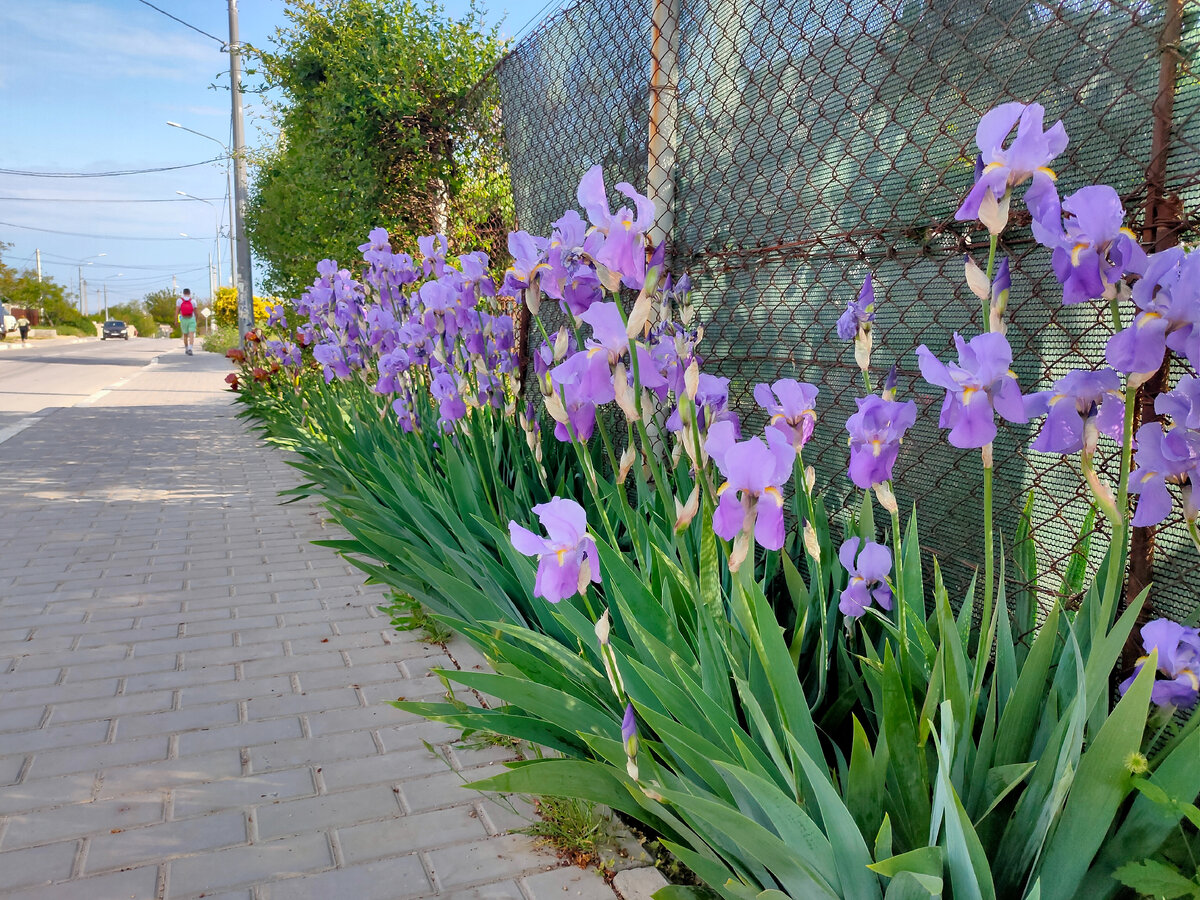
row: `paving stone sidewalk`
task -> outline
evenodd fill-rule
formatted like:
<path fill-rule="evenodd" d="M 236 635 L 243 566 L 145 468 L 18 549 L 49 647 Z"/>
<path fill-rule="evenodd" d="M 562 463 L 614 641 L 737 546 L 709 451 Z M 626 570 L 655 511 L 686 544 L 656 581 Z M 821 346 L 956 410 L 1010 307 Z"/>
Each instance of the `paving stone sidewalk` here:
<path fill-rule="evenodd" d="M 458 786 L 498 770 L 503 752 L 450 747 L 454 732 L 387 706 L 388 699 L 434 697 L 445 690 L 429 669 L 482 663 L 465 645 L 431 646 L 393 630 L 376 608 L 385 596 L 327 549 L 309 542 L 338 535 L 311 501 L 282 505 L 276 493 L 299 480 L 284 460 L 247 430 L 221 380 L 228 371 L 222 358 L 173 350 L 111 392 L 45 416 L 3 444 L 0 484 L 0 897 L 56 900 L 138 898 L 354 898 L 476 898 L 480 900 L 613 900 L 613 891 L 594 873 L 564 867 L 525 836 L 506 833 L 524 818 Z"/>

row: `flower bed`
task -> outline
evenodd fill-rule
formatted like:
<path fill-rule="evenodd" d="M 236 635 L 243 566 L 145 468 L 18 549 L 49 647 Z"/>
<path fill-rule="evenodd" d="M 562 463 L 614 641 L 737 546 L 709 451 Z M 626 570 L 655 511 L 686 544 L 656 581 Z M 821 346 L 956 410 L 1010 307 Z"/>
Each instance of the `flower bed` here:
<path fill-rule="evenodd" d="M 632 206 L 613 210 L 598 166 L 582 178 L 578 212 L 567 211 L 549 238 L 512 234 L 512 265 L 497 288 L 480 253 L 450 259 L 444 237 L 422 239 L 419 260 L 394 250 L 380 229 L 364 245 L 361 279 L 327 260 L 304 297 L 271 313 L 277 337 L 251 341 L 233 384 L 272 440 L 290 449 L 351 538 L 331 543 L 372 577 L 416 598 L 492 660 L 495 672 L 446 672 L 449 679 L 504 701 L 496 710 L 441 703 L 398 703 L 426 717 L 535 742 L 562 755 L 518 763 L 477 787 L 595 800 L 645 823 L 705 884 L 665 888 L 661 896 L 713 892 L 725 897 L 1100 897 L 1193 876 L 1200 786 L 1200 719 L 1179 715 L 1200 693 L 1200 633 L 1161 619 L 1140 629 L 1146 652 L 1112 703 L 1112 678 L 1148 597 L 1120 608 L 1132 494 L 1137 526 L 1172 515 L 1171 485 L 1179 485 L 1185 519 L 1199 545 L 1189 479 L 1200 460 L 1200 382 L 1186 375 L 1158 403 L 1173 425 L 1143 424 L 1134 439 L 1132 394 L 1171 351 L 1200 358 L 1200 255 L 1173 250 L 1146 257 L 1124 229 L 1117 195 L 1101 185 L 1059 199 L 1049 165 L 1068 142 L 1061 123 L 1044 130 L 1041 107 L 1004 104 L 980 122 L 977 178 L 957 217 L 982 222 L 992 237 L 986 261 L 967 260 L 965 275 L 990 330 L 956 340 L 957 361 L 917 347 L 922 376 L 946 392 L 940 420 L 950 445 L 979 454 L 984 571 L 961 599 L 948 596 L 935 559 L 925 572 L 915 511 L 902 518 L 891 477 L 917 407 L 897 395 L 894 373 L 873 388 L 877 286 L 868 281 L 837 324 L 863 374 L 864 396 L 848 422 L 848 474 L 862 501 L 832 516 L 803 450 L 819 423 L 819 387 L 784 379 L 754 390 L 771 422 L 760 435 L 743 436 L 724 381 L 702 372 L 702 334 L 686 279 L 662 275 L 662 249 L 646 246 L 654 207 L 625 183 L 616 187 Z M 1006 565 L 1028 583 L 1037 577 L 1027 518 L 1011 537 L 992 533 L 992 468 L 997 419 L 1021 423 L 1046 415 L 1034 451 L 1074 455 L 1113 536 L 1097 576 L 1076 608 L 1037 611 L 1030 592 L 1010 603 Z M 1045 391 L 1024 395 L 1013 375 L 1004 322 L 1010 286 L 1000 241 L 1020 194 L 1070 303 L 1109 300 L 1114 324 L 1105 369 L 1071 373 Z M 503 298 L 524 302 L 539 333 L 529 383 L 521 385 L 515 325 Z M 1116 492 L 1099 476 L 1097 453 L 1119 459 Z M 540 313 L 551 300 L 568 323 L 551 333 Z"/>

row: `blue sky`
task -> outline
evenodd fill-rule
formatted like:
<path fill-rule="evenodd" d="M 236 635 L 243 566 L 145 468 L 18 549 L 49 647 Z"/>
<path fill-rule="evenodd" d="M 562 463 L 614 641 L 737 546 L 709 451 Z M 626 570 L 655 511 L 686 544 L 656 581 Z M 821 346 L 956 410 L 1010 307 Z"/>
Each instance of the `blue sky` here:
<path fill-rule="evenodd" d="M 219 44 L 135 0 L 7 0 L 0 7 L 0 169 L 45 173 L 103 172 L 185 165 L 209 159 L 223 152 L 217 144 L 165 124 L 172 120 L 227 144 L 231 141 L 228 61 Z M 76 291 L 81 263 L 92 312 L 106 283 L 110 304 L 140 298 L 152 289 L 171 286 L 173 274 L 200 297 L 209 294 L 208 257 L 215 263 L 217 219 L 227 227 L 226 178 L 223 162 L 151 174 L 95 178 L 33 177 L 0 173 L 0 240 L 11 245 L 2 258 L 10 265 L 32 268 L 35 249 L 41 249 L 43 272 Z M 229 37 L 226 0 L 150 0 L 156 6 L 219 39 Z M 268 47 L 274 30 L 285 22 L 285 0 L 240 0 L 240 37 L 244 42 Z M 500 0 L 487 17 L 507 34 L 519 33 L 544 9 L 544 0 Z M 253 94 L 244 97 L 248 144 L 269 145 L 275 137 L 267 111 Z M 228 238 L 221 241 L 222 283 L 229 283 Z M 446 4 L 448 15 L 460 14 L 468 4 L 457 0 Z M 211 201 L 211 206 L 179 196 L 177 190 Z"/>

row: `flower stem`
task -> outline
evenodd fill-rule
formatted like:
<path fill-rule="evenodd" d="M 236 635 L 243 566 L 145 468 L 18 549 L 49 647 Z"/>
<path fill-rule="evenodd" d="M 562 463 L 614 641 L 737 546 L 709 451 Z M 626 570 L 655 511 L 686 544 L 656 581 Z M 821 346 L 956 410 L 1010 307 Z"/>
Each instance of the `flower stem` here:
<path fill-rule="evenodd" d="M 983 603 L 981 611 L 979 657 L 983 658 L 991 652 L 990 645 L 994 582 L 994 543 L 992 514 L 993 508 L 993 448 L 989 442 L 982 450 L 984 494 L 983 501 L 983 517 L 985 560 L 983 595 Z M 985 641 L 989 646 L 984 646 Z"/>
<path fill-rule="evenodd" d="M 899 513 L 897 509 L 890 512 L 893 531 L 894 565 L 894 592 L 897 608 L 897 623 L 900 634 L 898 652 L 902 676 L 907 684 L 907 649 L 908 641 L 906 609 L 906 603 L 904 591 L 903 558 L 902 531 Z"/>
<path fill-rule="evenodd" d="M 989 295 L 982 300 L 982 311 L 983 315 L 982 326 L 983 331 L 990 331 L 991 310 L 990 301 L 990 288 L 993 276 L 998 244 L 998 234 L 991 234 L 989 240 L 989 254 L 985 274 L 989 287 Z"/>
<path fill-rule="evenodd" d="M 1117 509 L 1122 519 L 1121 527 L 1114 526 L 1114 532 L 1110 546 L 1108 571 L 1101 610 L 1101 623 L 1105 631 L 1110 627 L 1115 609 L 1120 585 L 1123 581 L 1122 572 L 1130 532 L 1128 502 L 1128 481 L 1132 463 L 1133 428 L 1136 407 L 1136 390 L 1129 390 L 1127 378 L 1125 396 L 1125 409 L 1120 460 L 1119 479 L 1117 487 Z"/>

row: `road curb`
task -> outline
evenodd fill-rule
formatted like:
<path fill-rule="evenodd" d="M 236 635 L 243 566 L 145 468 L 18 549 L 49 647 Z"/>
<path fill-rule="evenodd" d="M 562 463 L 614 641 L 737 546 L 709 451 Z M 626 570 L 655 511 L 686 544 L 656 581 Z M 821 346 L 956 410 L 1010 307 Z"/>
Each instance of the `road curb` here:
<path fill-rule="evenodd" d="M 5 342 L 0 342 L 0 351 L 19 350 L 27 350 L 45 346 L 62 346 L 100 340 L 96 338 L 76 337 L 72 338 L 52 339 L 36 341 L 24 346 L 20 344 L 12 344 Z"/>

